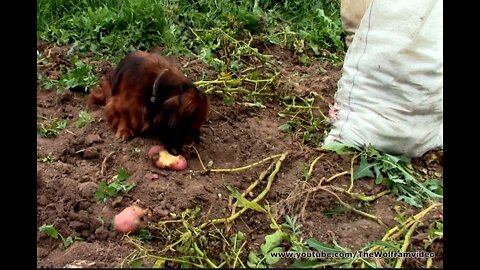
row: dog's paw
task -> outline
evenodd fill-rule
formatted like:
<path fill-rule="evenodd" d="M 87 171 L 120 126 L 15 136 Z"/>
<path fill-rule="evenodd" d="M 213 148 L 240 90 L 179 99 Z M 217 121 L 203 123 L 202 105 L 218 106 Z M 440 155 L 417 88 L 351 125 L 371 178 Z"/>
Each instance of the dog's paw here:
<path fill-rule="evenodd" d="M 125 141 L 133 137 L 133 131 L 129 129 L 118 129 L 115 135 L 116 138 L 122 140 L 120 141 Z"/>

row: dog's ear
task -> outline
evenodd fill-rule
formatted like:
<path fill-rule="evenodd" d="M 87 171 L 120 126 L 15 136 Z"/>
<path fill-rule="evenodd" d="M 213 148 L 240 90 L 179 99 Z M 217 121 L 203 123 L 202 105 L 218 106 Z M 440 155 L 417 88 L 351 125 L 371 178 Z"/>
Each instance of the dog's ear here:
<path fill-rule="evenodd" d="M 163 78 L 167 76 L 167 71 L 168 73 L 169 69 L 163 69 L 157 76 L 152 87 L 152 95 L 150 99 L 151 102 L 155 104 L 156 100 L 161 100 L 162 98 L 161 96 L 164 91 L 161 91 L 161 88 L 165 86 L 161 83 L 167 81 Z"/>
<path fill-rule="evenodd" d="M 163 102 L 162 107 L 162 117 L 168 117 L 168 126 L 173 127 L 179 124 L 179 122 L 188 119 L 190 119 L 186 121 L 193 121 L 193 117 L 197 114 L 198 109 L 204 104 L 199 102 L 196 96 L 196 91 L 189 85 L 183 85 L 179 88 L 183 90 L 179 93 L 170 97 Z M 166 118 L 163 119 L 166 120 Z"/>
<path fill-rule="evenodd" d="M 181 95 L 174 95 L 164 101 L 161 108 L 161 118 L 167 123 L 169 127 L 174 127 L 178 125 L 180 113 L 180 109 L 182 104 Z"/>

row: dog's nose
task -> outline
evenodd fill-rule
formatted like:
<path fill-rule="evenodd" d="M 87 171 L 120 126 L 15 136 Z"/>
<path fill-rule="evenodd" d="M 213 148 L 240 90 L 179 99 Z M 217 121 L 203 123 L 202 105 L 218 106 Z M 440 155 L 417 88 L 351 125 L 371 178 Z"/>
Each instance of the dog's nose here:
<path fill-rule="evenodd" d="M 177 149 L 171 148 L 173 149 L 169 149 L 168 151 L 170 154 L 175 156 L 179 155 L 179 151 Z"/>

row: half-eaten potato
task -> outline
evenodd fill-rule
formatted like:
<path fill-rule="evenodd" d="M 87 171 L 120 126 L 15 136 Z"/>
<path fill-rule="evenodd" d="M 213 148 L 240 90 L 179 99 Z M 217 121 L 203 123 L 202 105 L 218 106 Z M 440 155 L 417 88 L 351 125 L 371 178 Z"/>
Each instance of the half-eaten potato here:
<path fill-rule="evenodd" d="M 149 157 L 153 164 L 155 166 L 160 169 L 167 169 L 179 171 L 185 170 L 187 167 L 187 162 L 185 158 L 181 155 L 174 156 L 169 153 L 163 145 L 156 145 L 151 147 L 148 153 Z"/>

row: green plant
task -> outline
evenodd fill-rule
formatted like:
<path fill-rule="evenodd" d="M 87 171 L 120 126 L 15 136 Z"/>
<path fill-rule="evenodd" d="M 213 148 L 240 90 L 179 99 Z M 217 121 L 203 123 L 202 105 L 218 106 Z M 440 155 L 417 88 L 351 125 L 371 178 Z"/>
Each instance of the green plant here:
<path fill-rule="evenodd" d="M 443 239 L 443 221 L 435 221 L 435 222 L 428 230 L 428 239 L 424 240 L 424 248 L 427 249 L 434 241 Z"/>
<path fill-rule="evenodd" d="M 67 248 L 76 241 L 82 241 L 83 239 L 79 237 L 74 237 L 73 239 L 70 235 L 66 238 L 63 237 L 52 224 L 46 225 L 48 224 L 43 224 L 43 225 L 39 227 L 39 231 L 44 233 L 57 240 L 59 236 L 63 242 L 59 244 L 61 249 L 65 249 Z"/>
<path fill-rule="evenodd" d="M 439 180 L 433 179 L 421 182 L 415 176 L 410 163 L 410 159 L 401 155 L 392 155 L 381 152 L 371 147 L 366 147 L 364 151 L 360 154 L 360 161 L 358 166 L 354 172 L 354 179 L 359 179 L 365 177 L 375 177 L 375 184 L 384 184 L 396 194 L 399 200 L 402 200 L 411 205 L 420 208 L 426 200 L 438 200 L 443 198 L 441 185 Z"/>
<path fill-rule="evenodd" d="M 79 118 L 76 123 L 76 127 L 79 128 L 81 128 L 85 126 L 85 125 L 94 121 L 93 117 L 86 111 L 81 111 L 79 114 Z"/>
<path fill-rule="evenodd" d="M 402 155 L 391 155 L 380 151 L 368 146 L 362 148 L 351 145 L 339 143 L 330 143 L 322 147 L 323 149 L 335 151 L 339 154 L 349 154 L 356 153 L 353 159 L 360 157 L 359 163 L 355 168 L 352 173 L 350 190 L 353 185 L 353 181 L 367 177 L 375 179 L 375 184 L 383 184 L 395 194 L 399 199 L 404 201 L 408 204 L 420 208 L 428 201 L 439 201 L 443 200 L 443 189 L 441 181 L 437 179 L 422 179 L 419 173 L 416 173 L 411 165 L 411 159 Z"/>
<path fill-rule="evenodd" d="M 343 53 L 344 49 L 342 38 L 343 32 L 340 15 L 339 2 L 334 0 L 320 1 L 309 0 L 286 1 L 282 4 L 272 1 L 239 1 L 217 0 L 179 1 L 161 0 L 107 1 L 85 0 L 76 1 L 66 0 L 57 1 L 49 0 L 39 0 L 38 5 L 38 36 L 43 39 L 60 44 L 69 44 L 79 49 L 81 53 L 90 52 L 118 59 L 127 52 L 136 49 L 146 49 L 159 45 L 163 47 L 167 53 L 191 53 L 202 54 L 206 59 L 219 48 L 217 35 L 206 32 L 196 36 L 189 29 L 226 29 L 234 39 L 249 39 L 247 32 L 255 36 L 264 43 L 290 47 L 301 54 L 308 51 L 319 57 L 335 58 L 336 53 Z"/>
<path fill-rule="evenodd" d="M 59 132 L 66 128 L 67 124 L 68 123 L 66 119 L 60 119 L 53 117 L 49 118 L 42 116 L 36 116 L 44 121 L 40 123 L 37 123 L 37 136 L 43 137 L 46 138 L 51 138 L 56 136 L 60 133 Z"/>
<path fill-rule="evenodd" d="M 137 231 L 135 235 L 137 238 L 138 239 L 143 242 L 150 242 L 154 237 L 149 230 L 144 228 Z"/>
<path fill-rule="evenodd" d="M 50 152 L 47 155 L 47 156 L 37 159 L 37 161 L 44 163 L 51 163 L 57 160 L 55 156 Z"/>
<path fill-rule="evenodd" d="M 70 89 L 81 88 L 86 93 L 89 88 L 97 83 L 97 79 L 94 74 L 92 66 L 83 62 L 83 61 L 79 60 L 77 55 L 74 55 L 71 60 L 73 68 L 67 68 L 67 72 L 60 77 L 59 82 L 60 86 L 57 90 L 61 91 L 64 89 Z"/>
<path fill-rule="evenodd" d="M 301 237 L 302 232 L 301 231 L 302 225 L 298 222 L 296 217 L 292 218 L 288 215 L 285 216 L 285 222 L 279 226 L 275 221 L 269 212 L 268 213 L 272 222 L 270 227 L 276 231 L 265 236 L 265 241 L 260 247 L 260 252 L 258 255 L 256 251 L 251 250 L 249 254 L 247 263 L 250 268 L 268 268 L 279 262 L 283 257 L 277 253 L 282 252 L 304 252 L 308 251 L 306 244 Z"/>
<path fill-rule="evenodd" d="M 117 197 L 120 192 L 127 193 L 137 185 L 134 183 L 130 184 L 125 181 L 129 178 L 127 171 L 122 168 L 118 170 L 116 175 L 114 176 L 114 180 L 108 184 L 106 181 L 100 181 L 97 191 L 94 195 L 97 200 L 100 201 L 105 202 L 108 197 Z"/>

